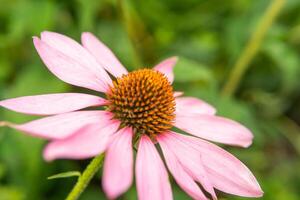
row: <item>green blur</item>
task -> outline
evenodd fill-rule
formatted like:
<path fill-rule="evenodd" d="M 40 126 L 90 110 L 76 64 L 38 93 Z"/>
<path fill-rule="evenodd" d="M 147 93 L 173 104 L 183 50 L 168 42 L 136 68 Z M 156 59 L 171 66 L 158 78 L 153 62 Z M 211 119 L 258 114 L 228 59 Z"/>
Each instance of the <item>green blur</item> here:
<path fill-rule="evenodd" d="M 250 61 L 248 68 L 232 96 L 221 94 L 231 72 L 251 36 L 272 0 L 209 0 L 134 0 L 77 0 L 73 1 L 45 0 L 0 0 L 0 99 L 39 94 L 65 92 L 87 92 L 87 90 L 70 86 L 62 82 L 49 72 L 41 61 L 32 44 L 32 36 L 38 36 L 44 30 L 56 31 L 74 38 L 79 42 L 81 33 L 85 31 L 92 32 L 108 45 L 129 70 L 152 66 L 167 57 L 177 55 L 180 61 L 175 68 L 175 90 L 184 91 L 185 95 L 201 98 L 218 108 L 218 114 L 237 120 L 249 128 L 255 135 L 253 145 L 246 149 L 224 146 L 227 150 L 235 155 L 247 165 L 257 178 L 265 193 L 262 199 L 269 200 L 300 200 L 300 43 L 300 0 L 287 0 L 259 47 L 257 54 Z M 68 171 L 83 171 L 89 160 L 78 161 L 62 160 L 46 163 L 42 157 L 42 151 L 46 141 L 28 136 L 8 128 L 0 128 L 0 200 L 63 200 L 76 182 L 76 177 L 47 180 L 50 175 Z M 100 171 L 83 194 L 80 200 L 92 200 L 107 199 L 101 190 Z M 0 108 L 0 121 L 6 120 L 18 123 L 25 122 L 35 118 L 16 113 Z M 172 180 L 174 197 L 177 200 L 190 199 Z M 134 186 L 119 199 L 136 200 L 136 190 Z M 218 192 L 220 199 L 249 199 L 236 197 Z"/>

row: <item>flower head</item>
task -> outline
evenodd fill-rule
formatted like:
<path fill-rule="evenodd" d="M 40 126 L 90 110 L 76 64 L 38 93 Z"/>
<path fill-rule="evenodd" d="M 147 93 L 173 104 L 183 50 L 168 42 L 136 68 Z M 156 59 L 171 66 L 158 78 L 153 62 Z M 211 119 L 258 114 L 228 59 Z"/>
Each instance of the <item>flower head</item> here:
<path fill-rule="evenodd" d="M 41 58 L 49 70 L 60 79 L 70 84 L 105 93 L 106 99 L 99 96 L 75 93 L 51 94 L 22 97 L 0 101 L 0 106 L 22 113 L 36 115 L 46 115 L 46 117 L 23 124 L 0 124 L 6 125 L 29 134 L 50 140 L 44 151 L 44 158 L 48 161 L 64 158 L 75 159 L 87 159 L 106 152 L 102 181 L 104 190 L 110 199 L 114 199 L 126 191 L 132 184 L 134 163 L 133 152 L 133 137 L 139 138 L 135 169 L 136 181 L 139 199 L 144 200 L 151 199 L 164 200 L 173 199 L 167 171 L 164 163 L 156 148 L 156 142 L 160 146 L 167 168 L 179 186 L 194 199 L 207 199 L 207 197 L 196 183 L 200 183 L 205 191 L 214 199 L 216 199 L 215 189 L 232 194 L 249 197 L 262 197 L 262 191 L 254 176 L 244 164 L 232 155 L 206 140 L 232 145 L 247 147 L 252 143 L 252 133 L 246 128 L 237 122 L 215 115 L 216 111 L 212 106 L 199 99 L 191 97 L 181 97 L 182 93 L 173 91 L 172 84 L 174 78 L 172 70 L 177 61 L 176 57 L 169 58 L 157 65 L 152 69 L 144 69 L 128 72 L 109 49 L 94 36 L 89 33 L 82 33 L 82 45 L 67 37 L 57 33 L 49 32 L 42 32 L 41 38 L 33 37 L 34 44 Z M 106 110 L 81 110 L 88 107 L 97 107 L 105 105 Z M 174 126 L 193 136 L 177 133 L 170 130 Z M 112 81 L 109 73 L 114 77 Z"/>
<path fill-rule="evenodd" d="M 113 113 L 115 118 L 120 120 L 123 126 L 128 126 L 134 128 L 134 132 L 141 134 L 146 134 L 150 136 L 154 136 L 170 129 L 175 117 L 174 110 L 175 112 L 175 100 L 172 87 L 170 83 L 163 73 L 150 69 L 144 69 L 140 70 L 134 71 L 117 79 L 111 88 L 107 93 L 107 98 L 109 101 L 109 110 Z"/>

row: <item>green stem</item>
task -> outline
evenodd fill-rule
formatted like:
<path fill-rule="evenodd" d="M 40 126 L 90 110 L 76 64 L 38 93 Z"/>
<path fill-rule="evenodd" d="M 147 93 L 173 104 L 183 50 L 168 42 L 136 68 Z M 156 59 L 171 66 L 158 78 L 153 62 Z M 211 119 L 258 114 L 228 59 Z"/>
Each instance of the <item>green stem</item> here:
<path fill-rule="evenodd" d="M 78 179 L 77 183 L 76 184 L 73 188 L 72 190 L 67 197 L 66 200 L 77 200 L 85 189 L 93 177 L 103 164 L 104 154 L 101 154 L 93 159 L 87 167 L 83 173 Z"/>
<path fill-rule="evenodd" d="M 251 61 L 258 51 L 260 47 L 264 37 L 279 13 L 284 4 L 285 0 L 273 0 L 263 16 L 260 21 L 245 48 L 236 62 L 229 76 L 228 82 L 225 85 L 222 91 L 222 95 L 227 96 L 231 96 L 236 90 L 239 84 Z"/>

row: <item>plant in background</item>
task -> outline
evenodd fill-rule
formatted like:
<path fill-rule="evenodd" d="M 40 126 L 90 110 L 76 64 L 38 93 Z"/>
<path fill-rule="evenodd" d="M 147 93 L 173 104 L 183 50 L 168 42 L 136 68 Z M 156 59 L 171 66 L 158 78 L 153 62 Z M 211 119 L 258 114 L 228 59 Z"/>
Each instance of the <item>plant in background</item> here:
<path fill-rule="evenodd" d="M 196 183 L 200 183 L 203 188 L 213 199 L 217 199 L 215 189 L 228 193 L 248 197 L 260 197 L 263 193 L 255 178 L 246 166 L 232 155 L 206 140 L 237 146 L 248 147 L 252 142 L 253 137 L 251 132 L 239 123 L 216 115 L 216 110 L 210 105 L 197 98 L 189 97 L 182 97 L 182 93 L 173 91 L 172 84 L 174 78 L 172 70 L 177 60 L 176 56 L 161 62 L 152 69 L 144 69 L 128 72 L 109 49 L 94 36 L 89 33 L 82 33 L 82 46 L 73 40 L 60 34 L 51 32 L 43 32 L 40 40 L 37 36 L 33 38 L 34 44 L 41 58 L 50 71 L 63 81 L 73 85 L 90 89 L 105 94 L 106 98 L 88 94 L 70 93 L 30 96 L 0 101 L 1 106 L 17 112 L 34 115 L 51 115 L 46 117 L 20 125 L 7 122 L 0 123 L 31 135 L 48 139 L 50 143 L 44 149 L 44 157 L 48 162 L 57 159 L 85 159 L 95 157 L 80 177 L 67 199 L 77 199 L 101 165 L 105 154 L 102 182 L 103 188 L 108 198 L 115 199 L 127 190 L 133 182 L 134 160 L 134 147 L 137 146 L 135 171 L 137 190 L 139 199 L 172 199 L 172 193 L 167 171 L 156 147 L 160 147 L 168 169 L 179 186 L 194 199 L 208 199 Z M 192 136 L 175 132 L 171 130 L 173 126 L 184 131 Z M 80 110 L 89 107 L 98 107 L 103 106 L 105 110 Z"/>

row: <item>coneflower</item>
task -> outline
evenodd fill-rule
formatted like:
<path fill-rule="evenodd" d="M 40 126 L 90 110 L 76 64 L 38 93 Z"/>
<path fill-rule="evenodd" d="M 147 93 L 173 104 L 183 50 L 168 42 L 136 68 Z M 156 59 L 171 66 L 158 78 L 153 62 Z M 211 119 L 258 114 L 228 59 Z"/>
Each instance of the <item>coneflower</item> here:
<path fill-rule="evenodd" d="M 172 193 L 167 170 L 156 146 L 160 146 L 167 168 L 179 186 L 194 199 L 208 199 L 197 184 L 198 182 L 211 198 L 216 199 L 215 189 L 231 194 L 248 197 L 260 197 L 263 193 L 256 179 L 245 165 L 232 155 L 206 140 L 237 146 L 248 147 L 252 142 L 253 137 L 251 132 L 239 123 L 215 115 L 216 111 L 212 106 L 199 99 L 191 97 L 181 97 L 182 93 L 173 91 L 172 83 L 174 78 L 173 71 L 177 58 L 173 57 L 163 61 L 152 69 L 144 69 L 128 72 L 109 49 L 94 36 L 90 33 L 82 33 L 82 45 L 67 37 L 57 33 L 49 32 L 42 32 L 40 40 L 37 36 L 33 38 L 34 45 L 43 61 L 50 71 L 62 80 L 70 84 L 100 92 L 106 94 L 106 99 L 94 95 L 74 93 L 52 94 L 22 97 L 0 101 L 0 106 L 21 113 L 36 115 L 50 115 L 24 124 L 1 123 L 31 135 L 51 140 L 44 150 L 44 158 L 48 161 L 56 159 L 85 159 L 94 157 L 106 151 L 102 181 L 104 190 L 110 199 L 115 199 L 127 190 L 133 182 L 134 161 L 133 152 L 133 141 L 137 142 L 137 152 L 135 170 L 136 182 L 139 200 L 172 200 Z M 106 110 L 80 110 L 89 107 L 98 107 L 103 105 Z M 193 136 L 177 133 L 170 129 L 176 127 Z M 113 76 L 113 81 L 108 72 Z"/>

